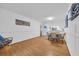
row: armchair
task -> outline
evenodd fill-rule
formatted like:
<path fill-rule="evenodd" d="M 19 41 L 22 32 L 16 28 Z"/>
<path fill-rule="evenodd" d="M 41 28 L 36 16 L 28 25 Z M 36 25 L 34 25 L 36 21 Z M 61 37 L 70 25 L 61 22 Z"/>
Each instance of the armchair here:
<path fill-rule="evenodd" d="M 8 45 L 12 42 L 13 38 L 11 37 L 3 38 L 0 34 L 0 48 L 6 46 L 4 45 Z"/>

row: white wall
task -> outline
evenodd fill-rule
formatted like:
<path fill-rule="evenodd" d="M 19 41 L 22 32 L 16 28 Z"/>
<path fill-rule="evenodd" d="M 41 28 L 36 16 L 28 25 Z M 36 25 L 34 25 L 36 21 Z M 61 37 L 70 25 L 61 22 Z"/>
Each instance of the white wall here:
<path fill-rule="evenodd" d="M 40 23 L 36 21 L 31 19 L 18 14 L 14 13 L 10 11 L 6 10 L 0 8 L 0 34 L 5 37 L 6 36 L 12 36 L 13 38 L 13 43 L 14 43 L 25 40 L 26 39 L 28 39 L 36 37 L 40 35 Z M 30 27 L 26 26 L 20 26 L 15 24 L 15 19 L 17 19 L 27 21 L 31 23 L 31 26 Z"/>
<path fill-rule="evenodd" d="M 69 50 L 70 54 L 74 56 L 78 55 L 79 57 L 79 15 L 78 17 L 73 20 L 74 21 L 69 21 L 68 26 L 69 27 L 65 29 L 66 33 L 67 33 L 66 38 L 67 39 L 65 39 Z"/>

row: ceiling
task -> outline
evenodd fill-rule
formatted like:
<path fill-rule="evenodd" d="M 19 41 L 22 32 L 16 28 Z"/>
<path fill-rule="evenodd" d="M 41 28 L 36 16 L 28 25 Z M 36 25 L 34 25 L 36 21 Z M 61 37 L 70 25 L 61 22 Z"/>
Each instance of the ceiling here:
<path fill-rule="evenodd" d="M 63 27 L 64 27 L 64 19 L 66 18 L 64 18 L 69 6 L 69 4 L 67 3 L 0 3 L 0 7 L 11 11 L 22 15 L 35 20 L 39 21 L 43 23 L 47 23 L 53 25 L 57 25 Z M 55 19 L 51 21 L 47 21 L 46 18 L 46 17 L 50 17 L 48 16 L 54 16 L 55 18 Z"/>

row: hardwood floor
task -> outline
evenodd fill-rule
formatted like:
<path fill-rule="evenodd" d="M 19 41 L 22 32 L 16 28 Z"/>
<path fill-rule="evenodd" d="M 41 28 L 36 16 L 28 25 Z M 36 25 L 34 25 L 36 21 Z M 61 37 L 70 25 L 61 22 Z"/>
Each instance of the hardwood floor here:
<path fill-rule="evenodd" d="M 66 45 L 65 43 L 61 44 L 63 43 L 56 43 L 47 39 L 46 37 L 38 37 L 36 38 L 35 38 L 27 40 L 17 43 L 13 44 L 10 46 L 5 46 L 5 47 L 0 49 L 0 55 L 3 56 L 8 56 L 6 55 L 11 56 L 69 56 L 70 55 Z"/>

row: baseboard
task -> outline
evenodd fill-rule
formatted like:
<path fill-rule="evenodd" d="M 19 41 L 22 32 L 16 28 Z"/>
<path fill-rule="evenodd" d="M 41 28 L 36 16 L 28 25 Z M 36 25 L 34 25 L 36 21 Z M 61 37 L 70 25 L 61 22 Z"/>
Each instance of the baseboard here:
<path fill-rule="evenodd" d="M 40 37 L 41 36 L 35 36 L 37 37 L 33 37 L 28 39 L 23 39 L 19 41 L 12 42 L 10 45 L 11 45 L 22 42 L 27 40 L 28 42 L 28 40 Z"/>

